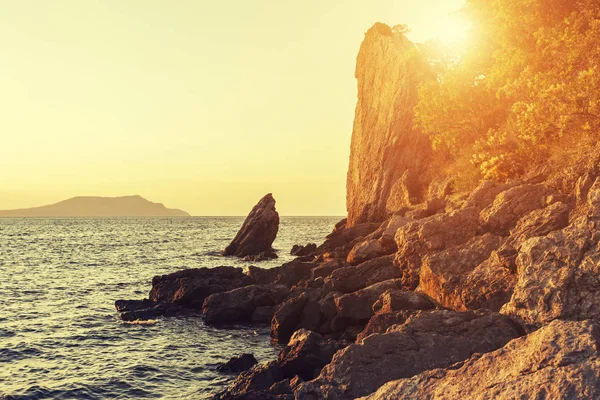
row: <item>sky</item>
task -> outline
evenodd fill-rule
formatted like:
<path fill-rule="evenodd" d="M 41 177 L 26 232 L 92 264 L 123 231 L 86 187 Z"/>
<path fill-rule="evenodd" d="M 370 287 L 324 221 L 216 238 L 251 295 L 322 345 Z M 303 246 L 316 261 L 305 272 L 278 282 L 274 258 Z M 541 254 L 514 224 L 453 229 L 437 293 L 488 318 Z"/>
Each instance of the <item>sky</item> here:
<path fill-rule="evenodd" d="M 231 0 L 227 1 L 183 0 L 0 0 L 0 209 L 25 208 L 52 203 L 76 196 L 117 196 L 138 194 L 150 200 L 185 210 L 194 215 L 245 215 L 263 195 L 272 191 L 281 215 L 345 215 L 345 184 L 356 98 L 355 59 L 366 30 L 379 20 L 390 25 L 408 24 L 412 41 L 456 37 L 454 13 L 465 0 L 343 0 Z"/>

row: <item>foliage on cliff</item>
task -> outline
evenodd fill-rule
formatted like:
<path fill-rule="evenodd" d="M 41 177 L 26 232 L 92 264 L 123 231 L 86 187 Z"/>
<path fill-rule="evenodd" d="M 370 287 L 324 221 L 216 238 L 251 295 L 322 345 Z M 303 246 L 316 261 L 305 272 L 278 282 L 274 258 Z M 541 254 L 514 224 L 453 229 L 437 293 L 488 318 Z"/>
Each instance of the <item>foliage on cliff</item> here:
<path fill-rule="evenodd" d="M 458 59 L 445 58 L 425 45 L 421 47 L 435 67 L 437 78 L 421 84 L 419 95 L 420 100 L 415 109 L 416 123 L 430 138 L 439 158 L 464 166 L 458 172 L 476 174 L 480 178 L 502 180 L 520 175 L 538 164 L 551 158 L 564 161 L 568 158 L 568 152 L 597 141 L 600 123 L 600 4 L 595 0 L 576 1 L 568 0 L 468 0 L 464 11 L 474 25 L 468 50 Z"/>

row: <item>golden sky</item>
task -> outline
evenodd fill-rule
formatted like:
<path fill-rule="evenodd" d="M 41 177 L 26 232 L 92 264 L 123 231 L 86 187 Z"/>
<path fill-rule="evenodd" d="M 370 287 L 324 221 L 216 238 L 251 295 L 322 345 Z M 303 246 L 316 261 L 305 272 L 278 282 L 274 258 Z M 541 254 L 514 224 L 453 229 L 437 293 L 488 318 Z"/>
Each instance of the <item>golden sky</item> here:
<path fill-rule="evenodd" d="M 345 215 L 345 180 L 356 97 L 355 59 L 365 31 L 375 22 L 410 25 L 412 39 L 419 42 L 434 37 L 453 38 L 455 33 L 448 14 L 460 8 L 465 0 L 302 0 L 232 0 L 228 1 L 182 0 L 0 0 L 0 209 L 39 206 L 79 195 L 112 196 L 136 194 L 197 215 L 245 215 L 266 192 L 273 192 L 282 215 Z"/>

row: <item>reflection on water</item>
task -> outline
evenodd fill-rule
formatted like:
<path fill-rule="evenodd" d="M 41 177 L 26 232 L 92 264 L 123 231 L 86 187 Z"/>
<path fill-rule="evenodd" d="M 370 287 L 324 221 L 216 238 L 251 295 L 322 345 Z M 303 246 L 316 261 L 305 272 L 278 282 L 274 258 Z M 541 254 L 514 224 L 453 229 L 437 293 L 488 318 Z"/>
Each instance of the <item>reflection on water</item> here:
<path fill-rule="evenodd" d="M 242 223 L 242 218 L 42 219 L 0 219 L 0 398 L 23 399 L 180 398 L 202 398 L 222 388 L 233 377 L 216 374 L 213 369 L 216 364 L 243 352 L 253 352 L 259 361 L 275 358 L 278 350 L 270 344 L 267 327 L 242 327 L 232 330 L 221 330 L 205 326 L 200 318 L 163 318 L 143 324 L 125 324 L 118 319 L 113 303 L 117 299 L 147 297 L 152 277 L 185 268 L 224 265 L 249 266 L 246 262 L 219 256 L 218 251 L 226 246 Z M 274 246 L 279 249 L 280 259 L 260 264 L 273 267 L 291 259 L 288 252 L 293 244 L 321 241 L 340 218 L 336 217 L 300 218 L 282 218 L 279 236 Z"/>

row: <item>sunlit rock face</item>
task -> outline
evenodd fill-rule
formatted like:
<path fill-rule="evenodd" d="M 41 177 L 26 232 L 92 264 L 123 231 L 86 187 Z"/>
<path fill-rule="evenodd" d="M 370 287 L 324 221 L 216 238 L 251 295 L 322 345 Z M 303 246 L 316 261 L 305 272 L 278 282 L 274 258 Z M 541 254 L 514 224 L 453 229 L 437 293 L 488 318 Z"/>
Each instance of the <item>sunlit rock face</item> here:
<path fill-rule="evenodd" d="M 356 76 L 358 83 L 358 99 L 351 145 L 350 163 L 347 178 L 347 197 L 348 227 L 361 223 L 383 221 L 388 214 L 402 208 L 420 197 L 420 192 L 426 176 L 426 167 L 430 147 L 428 138 L 415 129 L 413 122 L 414 108 L 418 99 L 418 85 L 429 72 L 429 66 L 417 55 L 414 45 L 403 34 L 394 31 L 385 24 L 377 23 L 367 32 L 357 59 Z"/>

